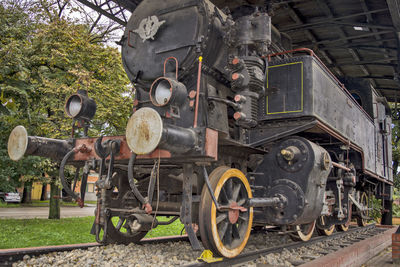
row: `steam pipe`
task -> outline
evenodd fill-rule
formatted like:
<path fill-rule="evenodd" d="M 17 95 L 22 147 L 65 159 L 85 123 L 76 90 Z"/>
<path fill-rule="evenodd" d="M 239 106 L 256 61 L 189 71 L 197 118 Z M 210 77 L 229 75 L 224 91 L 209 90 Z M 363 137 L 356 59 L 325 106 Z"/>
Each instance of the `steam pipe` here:
<path fill-rule="evenodd" d="M 136 154 L 132 152 L 132 156 L 130 158 L 128 165 L 128 178 L 129 184 L 133 193 L 135 196 L 140 202 L 144 207 L 147 213 L 149 214 L 152 212 L 152 208 L 148 200 L 146 200 L 137 188 L 134 181 L 133 170 L 134 163 L 136 158 Z"/>
<path fill-rule="evenodd" d="M 60 178 L 63 188 L 66 192 L 69 195 L 76 200 L 80 207 L 82 208 L 84 204 L 82 200 L 78 195 L 73 192 L 69 186 L 66 181 L 64 172 L 65 166 L 70 157 L 74 155 L 75 151 L 75 149 L 72 149 L 66 154 L 61 162 L 59 170 L 59 174 Z"/>
<path fill-rule="evenodd" d="M 335 162 L 332 162 L 332 164 L 333 166 L 344 170 L 348 172 L 351 172 L 351 170 L 352 169 L 348 168 L 347 167 Z"/>
<path fill-rule="evenodd" d="M 198 120 L 198 115 L 199 99 L 201 80 L 202 65 L 203 57 L 201 56 L 198 58 L 199 62 L 198 71 L 197 84 L 196 97 L 195 104 L 196 104 L 195 108 L 194 121 L 193 128 L 197 128 Z"/>

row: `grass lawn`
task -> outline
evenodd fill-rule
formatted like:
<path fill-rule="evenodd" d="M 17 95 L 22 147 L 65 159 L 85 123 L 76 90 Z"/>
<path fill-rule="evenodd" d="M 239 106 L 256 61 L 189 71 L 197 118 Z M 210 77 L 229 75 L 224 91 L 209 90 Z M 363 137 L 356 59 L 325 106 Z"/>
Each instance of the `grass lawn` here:
<path fill-rule="evenodd" d="M 90 234 L 91 227 L 94 220 L 93 216 L 88 217 L 64 218 L 59 220 L 39 219 L 0 219 L 0 249 L 30 247 L 54 245 L 73 244 L 95 242 L 94 236 Z M 152 237 L 176 235 L 180 234 L 183 227 L 178 218 L 173 224 L 165 226 L 160 226 L 148 233 L 145 237 Z M 157 217 L 161 221 L 168 221 L 170 218 L 162 217 Z"/>
<path fill-rule="evenodd" d="M 161 225 L 147 233 L 146 237 L 148 238 L 153 237 L 167 236 L 176 235 L 180 235 L 181 233 L 185 234 L 185 231 L 183 230 L 184 226 L 180 221 L 178 218 L 176 221 L 169 225 Z M 163 216 L 159 216 L 156 218 L 160 221 L 169 221 L 172 217 L 167 218 Z"/>

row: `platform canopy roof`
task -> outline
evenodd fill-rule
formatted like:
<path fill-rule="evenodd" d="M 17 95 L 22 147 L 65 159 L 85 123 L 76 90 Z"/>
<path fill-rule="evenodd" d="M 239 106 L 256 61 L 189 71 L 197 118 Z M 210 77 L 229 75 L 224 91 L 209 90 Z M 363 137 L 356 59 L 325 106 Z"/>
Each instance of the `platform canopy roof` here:
<path fill-rule="evenodd" d="M 220 8 L 228 7 L 232 9 L 243 4 L 253 4 L 264 5 L 270 1 L 273 5 L 272 23 L 280 31 L 290 36 L 293 43 L 293 48 L 307 47 L 312 49 L 337 77 L 359 77 L 368 80 L 377 91 L 391 102 L 400 101 L 400 0 L 273 0 L 267 1 L 251 0 L 211 0 Z M 131 13 L 142 0 L 77 0 L 119 23 L 125 25 Z"/>

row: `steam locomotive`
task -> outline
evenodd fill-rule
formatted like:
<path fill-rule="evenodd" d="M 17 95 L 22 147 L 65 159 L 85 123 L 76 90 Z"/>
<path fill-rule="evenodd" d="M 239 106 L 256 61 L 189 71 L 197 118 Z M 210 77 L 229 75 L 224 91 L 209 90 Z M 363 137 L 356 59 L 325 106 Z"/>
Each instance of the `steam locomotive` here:
<path fill-rule="evenodd" d="M 100 243 L 117 243 L 139 242 L 150 229 L 181 219 L 193 249 L 200 249 L 199 235 L 204 247 L 223 257 L 235 257 L 244 249 L 253 228 L 274 225 L 298 240 L 309 240 L 315 228 L 320 234 L 329 235 L 335 230 L 346 231 L 353 218 L 363 227 L 370 218 L 372 194 L 390 202 L 392 196 L 391 143 L 391 113 L 387 101 L 378 95 L 369 85 L 354 79 L 339 81 L 310 49 L 291 50 L 290 40 L 274 28 L 268 8 L 262 5 L 247 5 L 221 10 L 208 0 L 177 0 L 157 1 L 143 0 L 133 13 L 121 41 L 123 66 L 135 89 L 134 111 L 127 124 L 125 136 L 89 137 L 60 140 L 29 136 L 23 126 L 16 127 L 11 133 L 8 146 L 10 158 L 18 160 L 25 155 L 40 155 L 60 161 L 60 177 L 65 189 L 82 207 L 87 177 L 92 169 L 100 175 L 96 184 L 98 201 L 92 232 Z M 86 133 L 96 109 L 95 101 L 83 90 L 67 99 L 66 112 Z M 81 195 L 75 194 L 65 179 L 64 170 L 67 164 L 83 169 Z M 170 221 L 158 221 L 156 216 L 169 216 Z"/>

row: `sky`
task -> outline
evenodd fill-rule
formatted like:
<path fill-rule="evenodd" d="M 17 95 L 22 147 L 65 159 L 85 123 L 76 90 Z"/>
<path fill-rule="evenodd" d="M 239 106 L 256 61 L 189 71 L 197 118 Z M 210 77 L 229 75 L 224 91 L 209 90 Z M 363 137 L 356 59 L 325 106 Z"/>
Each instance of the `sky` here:
<path fill-rule="evenodd" d="M 83 23 L 93 24 L 97 19 L 100 14 L 76 0 L 72 0 L 69 7 L 63 12 L 66 17 L 76 20 Z M 107 40 L 106 45 L 108 46 L 120 48 L 115 42 L 119 41 L 123 35 L 124 31 L 123 27 L 121 25 L 120 29 L 115 30 L 110 34 L 110 38 Z M 120 25 L 110 19 L 103 15 L 102 15 L 98 23 L 98 25 L 104 28 L 110 26 L 114 28 Z M 131 14 L 129 11 L 123 11 L 128 19 Z M 107 2 L 104 0 L 97 0 L 97 3 L 102 3 Z M 94 2 L 93 0 L 89 0 L 87 1 Z M 110 1 L 110 5 L 114 4 Z"/>

